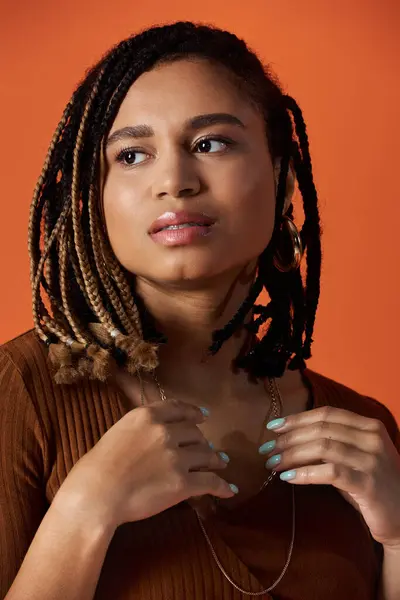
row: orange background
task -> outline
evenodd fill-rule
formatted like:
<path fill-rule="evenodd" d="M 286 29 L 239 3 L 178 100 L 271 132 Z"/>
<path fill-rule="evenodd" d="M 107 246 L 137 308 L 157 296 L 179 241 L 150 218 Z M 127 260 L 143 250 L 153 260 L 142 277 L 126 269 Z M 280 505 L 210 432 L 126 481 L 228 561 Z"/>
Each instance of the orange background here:
<path fill-rule="evenodd" d="M 0 43 L 0 112 L 2 187 L 0 237 L 0 269 L 2 280 L 0 300 L 0 343 L 32 327 L 26 233 L 29 202 L 53 132 L 75 85 L 86 69 L 113 44 L 145 26 L 177 20 L 205 21 L 232 30 L 244 38 L 276 72 L 303 109 L 309 131 L 316 183 L 319 191 L 324 231 L 324 257 L 321 298 L 315 333 L 314 354 L 309 366 L 387 404 L 400 421 L 400 395 L 398 387 L 400 325 L 398 315 L 400 247 L 398 240 L 400 209 L 398 179 L 398 164 L 400 87 L 398 78 L 400 49 L 399 23 L 400 5 L 397 0 L 278 0 L 228 0 L 154 0 L 147 2 L 68 0 L 60 4 L 50 0 L 20 1 L 3 0 Z"/>

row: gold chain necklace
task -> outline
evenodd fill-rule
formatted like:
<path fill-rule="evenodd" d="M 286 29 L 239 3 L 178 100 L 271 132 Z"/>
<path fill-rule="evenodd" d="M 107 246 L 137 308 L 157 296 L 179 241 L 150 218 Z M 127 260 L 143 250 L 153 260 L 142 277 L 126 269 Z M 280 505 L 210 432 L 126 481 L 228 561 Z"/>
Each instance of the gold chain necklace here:
<path fill-rule="evenodd" d="M 252 596 L 261 596 L 269 593 L 278 585 L 284 576 L 289 566 L 292 556 L 294 544 L 296 524 L 295 515 L 295 486 L 292 486 L 292 532 L 290 545 L 286 562 L 279 576 L 272 585 L 265 589 L 258 592 L 252 592 L 245 590 L 235 583 L 231 577 L 227 573 L 218 557 L 213 545 L 202 521 L 198 513 L 196 512 L 199 524 L 214 559 L 218 567 L 226 579 L 240 592 L 245 595 Z M 269 421 L 272 412 L 275 418 L 279 418 L 282 410 L 282 398 L 278 387 L 275 378 L 267 377 L 271 401 L 271 406 L 266 418 L 265 422 Z M 154 373 L 153 377 L 158 389 L 161 400 L 165 402 L 167 399 L 165 392 Z M 144 407 L 145 396 L 143 382 L 139 372 L 138 374 L 141 392 L 141 403 Z M 275 476 L 277 472 L 273 471 L 260 487 L 260 491 L 266 487 Z"/>

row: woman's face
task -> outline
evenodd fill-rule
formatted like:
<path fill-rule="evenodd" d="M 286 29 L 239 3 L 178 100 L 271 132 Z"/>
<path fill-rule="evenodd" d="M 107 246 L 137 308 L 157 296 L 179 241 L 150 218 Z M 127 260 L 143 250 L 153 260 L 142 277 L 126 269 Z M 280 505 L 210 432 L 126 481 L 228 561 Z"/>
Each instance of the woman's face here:
<path fill-rule="evenodd" d="M 268 148 L 263 118 L 247 97 L 236 88 L 223 68 L 201 60 L 181 60 L 168 64 L 160 65 L 140 76 L 127 93 L 105 143 L 105 168 L 103 196 L 105 222 L 111 246 L 120 263 L 130 272 L 149 281 L 175 285 L 196 285 L 224 274 L 236 274 L 258 257 L 271 238 L 275 211 L 275 183 L 273 166 Z"/>

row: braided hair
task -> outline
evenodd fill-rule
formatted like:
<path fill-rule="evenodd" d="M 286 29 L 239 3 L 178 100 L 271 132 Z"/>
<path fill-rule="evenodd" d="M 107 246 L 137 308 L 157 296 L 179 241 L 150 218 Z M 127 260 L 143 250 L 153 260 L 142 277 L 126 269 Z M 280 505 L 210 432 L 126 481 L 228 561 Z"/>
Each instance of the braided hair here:
<path fill-rule="evenodd" d="M 142 74 L 160 64 L 188 58 L 200 58 L 225 67 L 238 86 L 262 113 L 265 123 L 265 132 L 272 157 L 280 162 L 280 174 L 277 189 L 275 226 L 270 243 L 259 258 L 256 278 L 246 299 L 226 326 L 213 333 L 210 353 L 215 354 L 226 340 L 243 325 L 251 311 L 258 316 L 246 326 L 256 334 L 261 326 L 269 325 L 257 344 L 235 360 L 235 366 L 246 370 L 255 377 L 282 375 L 287 365 L 293 369 L 302 367 L 311 355 L 312 336 L 319 293 L 321 258 L 320 231 L 317 195 L 313 180 L 306 127 L 300 109 L 294 99 L 282 92 L 278 82 L 245 43 L 233 34 L 214 27 L 184 22 L 154 27 L 126 39 L 110 49 L 86 74 L 73 93 L 52 139 L 31 203 L 29 226 L 29 248 L 33 319 L 36 333 L 49 348 L 49 359 L 54 368 L 55 382 L 72 383 L 83 377 L 106 380 L 114 363 L 123 364 L 131 374 L 143 369 L 151 372 L 158 364 L 157 351 L 162 338 L 154 329 L 151 317 L 135 293 L 135 278 L 119 263 L 112 250 L 105 230 L 101 208 L 100 171 L 102 147 L 123 100 L 133 82 Z M 306 257 L 307 270 L 304 283 L 301 271 L 282 272 L 274 266 L 273 256 L 280 236 L 289 164 L 293 165 L 303 202 L 305 219 L 300 234 Z M 263 289 L 269 294 L 270 302 L 266 307 L 254 305 Z M 286 214 L 293 216 L 292 204 Z"/>

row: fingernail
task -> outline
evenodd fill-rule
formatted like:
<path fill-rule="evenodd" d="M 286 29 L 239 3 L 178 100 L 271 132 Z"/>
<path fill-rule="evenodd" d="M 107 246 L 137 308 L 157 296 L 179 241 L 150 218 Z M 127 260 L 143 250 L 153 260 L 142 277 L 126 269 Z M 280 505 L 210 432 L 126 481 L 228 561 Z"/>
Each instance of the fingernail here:
<path fill-rule="evenodd" d="M 230 462 L 230 458 L 229 457 L 225 452 L 219 452 L 219 456 L 221 457 L 224 462 L 228 463 Z"/>
<path fill-rule="evenodd" d="M 233 493 L 238 494 L 239 490 L 237 486 L 234 484 L 230 484 L 230 489 L 231 489 Z"/>
<path fill-rule="evenodd" d="M 281 473 L 280 475 L 280 479 L 284 481 L 288 481 L 293 480 L 296 476 L 296 470 L 289 470 L 291 471 L 286 471 Z"/>
<path fill-rule="evenodd" d="M 200 409 L 204 416 L 207 417 L 211 414 L 210 413 L 208 409 L 204 407 L 200 407 Z"/>
<path fill-rule="evenodd" d="M 214 450 L 215 448 L 214 444 L 212 442 L 208 442 L 211 449 Z"/>
<path fill-rule="evenodd" d="M 274 430 L 279 428 L 283 426 L 285 422 L 285 418 L 279 418 L 269 422 L 266 426 L 267 429 L 270 430 Z"/>
<path fill-rule="evenodd" d="M 277 465 L 281 462 L 281 454 L 278 454 L 273 456 L 266 462 L 266 466 L 269 467 L 273 467 Z"/>
<path fill-rule="evenodd" d="M 275 440 L 271 440 L 271 441 L 265 443 L 261 446 L 259 448 L 259 453 L 262 454 L 266 454 L 273 450 L 276 445 L 276 441 Z"/>

